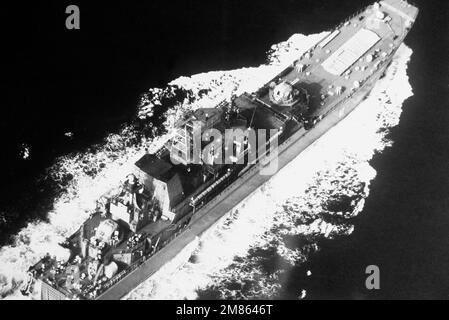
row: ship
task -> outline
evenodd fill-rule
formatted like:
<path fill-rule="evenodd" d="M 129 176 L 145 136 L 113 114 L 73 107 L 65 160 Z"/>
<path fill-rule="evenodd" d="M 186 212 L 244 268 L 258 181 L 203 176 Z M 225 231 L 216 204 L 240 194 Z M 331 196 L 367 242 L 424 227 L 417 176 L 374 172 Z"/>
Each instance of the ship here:
<path fill-rule="evenodd" d="M 204 108 L 186 112 L 174 127 L 172 136 L 156 153 L 145 152 L 121 185 L 98 199 L 97 208 L 75 233 L 60 244 L 66 254 L 56 257 L 48 254 L 28 270 L 28 278 L 22 291 L 42 299 L 113 300 L 122 298 L 160 269 L 259 187 L 330 129 L 343 119 L 364 100 L 390 64 L 395 53 L 412 27 L 418 14 L 417 6 L 403 0 L 384 0 L 365 7 L 331 30 L 317 43 L 254 93 L 245 93 L 225 99 L 213 108 Z"/>

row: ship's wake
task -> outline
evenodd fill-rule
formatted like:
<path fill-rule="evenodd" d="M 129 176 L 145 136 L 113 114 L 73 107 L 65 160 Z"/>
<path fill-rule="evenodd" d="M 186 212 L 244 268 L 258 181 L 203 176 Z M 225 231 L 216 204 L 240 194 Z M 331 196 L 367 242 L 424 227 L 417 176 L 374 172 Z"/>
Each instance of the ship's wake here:
<path fill-rule="evenodd" d="M 379 81 L 368 98 L 352 113 L 229 213 L 158 272 L 128 295 L 126 299 L 194 299 L 200 297 L 239 298 L 271 298 L 278 294 L 285 276 L 293 266 L 298 265 L 319 249 L 317 243 L 318 239 L 349 235 L 353 229 L 350 219 L 361 211 L 375 172 L 368 162 L 375 152 L 379 152 L 392 143 L 387 138 L 388 129 L 398 124 L 403 101 L 412 94 L 406 73 L 407 64 L 412 51 L 403 44 L 397 52 L 385 78 Z M 252 92 L 268 81 L 296 58 L 326 35 L 326 33 L 307 36 L 296 34 L 287 41 L 273 46 L 267 57 L 267 63 L 258 67 L 212 72 L 176 79 L 163 89 L 151 89 L 143 97 L 138 112 L 140 128 L 151 134 L 143 136 L 131 126 L 127 126 L 118 134 L 112 134 L 106 138 L 104 143 L 88 151 L 63 157 L 49 170 L 49 176 L 67 191 L 55 200 L 54 209 L 48 216 L 48 222 L 33 222 L 17 234 L 13 245 L 3 247 L 0 251 L 0 297 L 23 298 L 18 290 L 25 279 L 26 270 L 48 252 L 52 255 L 62 254 L 58 244 L 77 229 L 95 207 L 96 201 L 103 193 L 120 184 L 144 149 L 155 150 L 172 134 L 169 129 L 186 110 L 202 107 L 212 107 L 232 93 Z"/>

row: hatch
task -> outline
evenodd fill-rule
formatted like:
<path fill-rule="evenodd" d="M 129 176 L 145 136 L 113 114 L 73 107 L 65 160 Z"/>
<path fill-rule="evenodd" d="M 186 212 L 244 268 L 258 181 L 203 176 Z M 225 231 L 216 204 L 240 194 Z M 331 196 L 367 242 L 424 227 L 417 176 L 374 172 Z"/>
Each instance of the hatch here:
<path fill-rule="evenodd" d="M 323 68 L 330 73 L 339 76 L 349 68 L 371 48 L 381 39 L 375 32 L 365 29 L 361 29 L 351 38 L 338 49 L 326 60 L 322 64 Z"/>

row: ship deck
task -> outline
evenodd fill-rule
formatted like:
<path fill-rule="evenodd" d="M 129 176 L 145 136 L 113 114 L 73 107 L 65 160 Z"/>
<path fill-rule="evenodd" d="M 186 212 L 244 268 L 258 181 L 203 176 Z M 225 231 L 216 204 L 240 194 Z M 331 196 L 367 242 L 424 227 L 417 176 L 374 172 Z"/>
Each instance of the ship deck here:
<path fill-rule="evenodd" d="M 93 279 L 86 278 L 84 279 L 79 279 L 80 289 L 68 287 L 66 282 L 69 277 L 74 275 L 76 268 L 80 273 L 87 272 L 88 265 L 95 259 L 88 257 L 80 261 L 76 257 L 81 253 L 79 239 L 80 230 L 69 239 L 67 246 L 71 254 L 67 265 L 62 265 L 55 259 L 49 257 L 45 258 L 33 267 L 39 274 L 40 279 L 66 295 L 73 294 L 81 294 L 84 289 L 93 284 Z M 160 219 L 155 222 L 150 223 L 143 227 L 136 233 L 121 227 L 124 234 L 122 241 L 115 246 L 108 249 L 104 255 L 112 255 L 123 251 L 127 249 L 127 240 L 135 234 L 140 234 L 154 236 L 165 230 L 170 226 L 170 222 L 165 220 Z M 89 238 L 94 235 L 96 230 L 102 221 L 108 219 L 103 217 L 100 212 L 95 212 L 83 225 L 85 235 Z M 127 267 L 127 265 L 122 263 L 119 266 L 119 271 Z"/>
<path fill-rule="evenodd" d="M 404 28 L 406 16 L 413 22 L 417 14 L 417 9 L 398 0 L 388 0 L 381 3 L 380 9 L 388 18 L 388 22 L 380 21 L 376 22 L 375 13 L 372 5 L 366 8 L 338 26 L 327 35 L 317 44 L 300 57 L 295 63 L 306 66 L 302 71 L 291 66 L 282 78 L 273 80 L 284 80 L 292 84 L 296 87 L 301 87 L 307 90 L 310 95 L 310 117 L 317 117 L 324 114 L 343 98 L 353 88 L 356 81 L 361 84 L 375 72 L 384 63 L 389 61 L 391 57 L 402 42 L 405 35 Z M 334 75 L 323 67 L 323 63 L 357 33 L 363 29 L 372 31 L 379 37 L 379 41 L 358 57 L 354 63 L 349 65 L 348 69 L 341 75 Z M 270 100 L 267 90 L 258 98 L 281 112 L 288 115 L 281 107 L 273 104 Z M 344 94 L 337 94 L 335 88 L 341 87 Z M 369 54 L 373 60 L 366 61 Z"/>

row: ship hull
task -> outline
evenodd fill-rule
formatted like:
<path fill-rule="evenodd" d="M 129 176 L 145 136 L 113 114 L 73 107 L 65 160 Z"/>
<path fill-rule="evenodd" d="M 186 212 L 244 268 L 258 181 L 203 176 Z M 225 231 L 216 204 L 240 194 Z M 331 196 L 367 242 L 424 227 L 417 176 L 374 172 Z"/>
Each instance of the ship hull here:
<path fill-rule="evenodd" d="M 215 224 L 232 209 L 250 195 L 259 187 L 269 180 L 272 176 L 259 174 L 261 166 L 269 164 L 264 161 L 253 166 L 238 178 L 218 195 L 193 215 L 187 228 L 174 239 L 109 289 L 96 298 L 100 300 L 115 300 L 123 297 L 147 279 L 178 254 L 190 243 Z M 277 158 L 279 171 L 350 113 L 362 102 L 372 89 L 379 78 L 383 75 L 388 64 L 381 68 L 349 98 L 340 102 L 321 120 L 310 130 L 300 129 L 279 146 Z"/>

